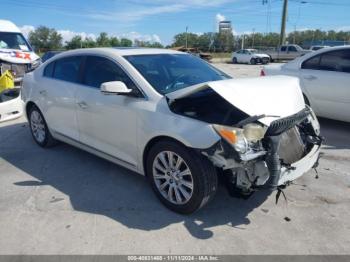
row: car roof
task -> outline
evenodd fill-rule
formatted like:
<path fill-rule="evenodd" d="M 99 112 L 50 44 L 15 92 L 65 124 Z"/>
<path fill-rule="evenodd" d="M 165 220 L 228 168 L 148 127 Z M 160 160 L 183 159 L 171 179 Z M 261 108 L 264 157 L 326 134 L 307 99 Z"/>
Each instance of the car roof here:
<path fill-rule="evenodd" d="M 152 48 L 136 48 L 130 47 L 124 48 L 118 47 L 116 48 L 110 47 L 106 48 L 89 48 L 77 49 L 64 52 L 61 54 L 57 55 L 57 57 L 61 57 L 70 55 L 74 55 L 85 54 L 85 55 L 92 54 L 106 54 L 122 56 L 133 55 L 137 55 L 158 54 L 183 54 L 183 52 L 168 49 Z"/>
<path fill-rule="evenodd" d="M 5 20 L 0 20 L 0 32 L 8 32 L 17 33 L 21 33 L 21 32 L 17 26 L 13 23 L 11 21 Z"/>
<path fill-rule="evenodd" d="M 310 58 L 319 54 L 320 54 L 331 51 L 347 49 L 350 49 L 350 45 L 345 45 L 341 46 L 331 47 L 327 47 L 314 51 L 310 52 L 302 56 L 298 57 L 291 61 L 283 65 L 285 68 L 293 67 Z"/>

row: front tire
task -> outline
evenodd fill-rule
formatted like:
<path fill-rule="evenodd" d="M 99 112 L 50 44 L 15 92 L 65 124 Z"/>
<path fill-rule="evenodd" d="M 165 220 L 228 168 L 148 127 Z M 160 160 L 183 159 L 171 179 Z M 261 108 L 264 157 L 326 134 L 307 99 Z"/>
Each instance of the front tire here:
<path fill-rule="evenodd" d="M 237 64 L 238 62 L 236 57 L 233 57 L 232 62 L 233 64 Z"/>
<path fill-rule="evenodd" d="M 256 63 L 256 59 L 252 58 L 251 57 L 250 63 L 251 65 L 255 65 Z"/>
<path fill-rule="evenodd" d="M 32 135 L 34 140 L 39 146 L 44 147 L 50 147 L 56 144 L 57 142 L 52 136 L 49 130 L 46 122 L 41 112 L 37 106 L 33 105 L 30 109 L 28 116 L 29 124 L 31 132 Z"/>
<path fill-rule="evenodd" d="M 189 214 L 194 212 L 202 207 L 210 201 L 214 196 L 217 190 L 217 174 L 213 165 L 203 156 L 197 152 L 178 143 L 171 141 L 160 141 L 153 146 L 148 154 L 146 166 L 147 176 L 156 195 L 165 206 L 173 211 L 183 214 Z"/>

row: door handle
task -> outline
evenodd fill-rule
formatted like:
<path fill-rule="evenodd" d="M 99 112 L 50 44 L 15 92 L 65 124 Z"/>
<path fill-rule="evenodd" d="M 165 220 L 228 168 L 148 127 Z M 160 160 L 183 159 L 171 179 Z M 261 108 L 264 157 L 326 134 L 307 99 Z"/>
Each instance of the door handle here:
<path fill-rule="evenodd" d="M 80 108 L 85 109 L 88 107 L 87 103 L 83 101 L 76 103 L 78 104 Z"/>
<path fill-rule="evenodd" d="M 40 94 L 43 96 L 46 96 L 47 95 L 47 91 L 45 90 L 40 90 L 39 93 Z"/>
<path fill-rule="evenodd" d="M 306 75 L 305 74 L 304 79 L 309 80 L 314 80 L 318 78 L 312 75 Z"/>

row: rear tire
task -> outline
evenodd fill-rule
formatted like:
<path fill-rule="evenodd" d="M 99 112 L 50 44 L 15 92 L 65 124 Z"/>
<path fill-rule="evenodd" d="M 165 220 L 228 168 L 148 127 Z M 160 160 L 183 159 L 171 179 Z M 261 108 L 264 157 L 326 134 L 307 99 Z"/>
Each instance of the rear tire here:
<path fill-rule="evenodd" d="M 30 108 L 28 116 L 28 120 L 30 128 L 34 141 L 40 146 L 45 148 L 46 147 L 51 147 L 57 144 L 57 140 L 54 139 L 51 134 L 49 130 L 46 122 L 41 112 L 37 106 L 34 105 Z"/>
<path fill-rule="evenodd" d="M 210 201 L 214 196 L 217 190 L 218 183 L 216 169 L 208 159 L 194 150 L 173 141 L 168 141 L 164 140 L 157 143 L 152 147 L 147 156 L 146 169 L 148 179 L 154 192 L 163 204 L 172 211 L 183 214 L 189 214 L 194 212 L 202 207 Z"/>
<path fill-rule="evenodd" d="M 237 64 L 237 58 L 235 57 L 233 57 L 232 62 L 233 64 Z"/>

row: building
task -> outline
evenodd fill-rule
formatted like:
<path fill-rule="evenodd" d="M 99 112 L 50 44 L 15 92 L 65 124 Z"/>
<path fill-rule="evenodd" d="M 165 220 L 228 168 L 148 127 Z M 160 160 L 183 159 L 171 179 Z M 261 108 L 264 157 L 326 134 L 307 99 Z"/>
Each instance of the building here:
<path fill-rule="evenodd" d="M 219 24 L 219 33 L 232 32 L 232 30 L 231 21 L 220 21 Z"/>

